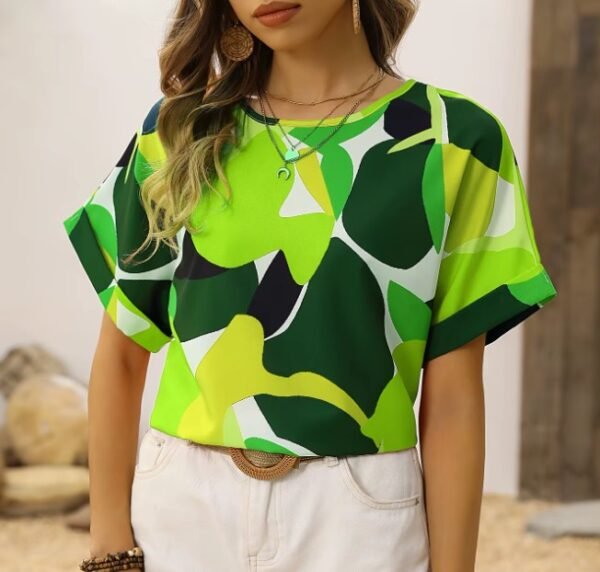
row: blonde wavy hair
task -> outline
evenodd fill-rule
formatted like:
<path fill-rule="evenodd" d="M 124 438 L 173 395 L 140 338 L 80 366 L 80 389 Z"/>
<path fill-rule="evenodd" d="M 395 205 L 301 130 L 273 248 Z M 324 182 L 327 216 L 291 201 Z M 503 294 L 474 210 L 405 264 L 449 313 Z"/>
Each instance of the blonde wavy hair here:
<path fill-rule="evenodd" d="M 221 0 L 180 0 L 159 55 L 163 97 L 157 120 L 158 135 L 168 158 L 144 180 L 141 189 L 141 200 L 148 219 L 148 233 L 141 246 L 128 256 L 127 262 L 151 243 L 155 242 L 154 255 L 161 242 L 177 251 L 176 235 L 183 225 L 191 232 L 199 232 L 202 227 L 193 227 L 190 218 L 205 189 L 216 191 L 215 177 L 221 180 L 226 191 L 226 202 L 231 198 L 231 189 L 224 172 L 223 163 L 230 148 L 239 142 L 233 109 L 247 95 L 265 87 L 272 59 L 272 50 L 256 37 L 252 56 L 243 62 L 233 62 L 224 55 L 219 44 L 221 33 L 238 20 L 228 2 Z M 361 23 L 366 35 L 373 59 L 380 68 L 394 76 L 395 52 L 416 12 L 416 0 L 361 0 Z"/>

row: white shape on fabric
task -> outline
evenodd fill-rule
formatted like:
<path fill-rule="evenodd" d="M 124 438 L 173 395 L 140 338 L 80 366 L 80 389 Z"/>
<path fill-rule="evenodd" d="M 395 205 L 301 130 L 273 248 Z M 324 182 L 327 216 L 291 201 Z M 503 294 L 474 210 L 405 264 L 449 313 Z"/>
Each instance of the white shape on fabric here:
<path fill-rule="evenodd" d="M 136 313 L 132 311 L 124 305 L 117 298 L 117 318 L 116 322 L 119 329 L 128 336 L 132 336 L 147 330 L 151 327 L 150 323 Z"/>
<path fill-rule="evenodd" d="M 333 229 L 332 236 L 338 237 L 358 255 L 368 266 L 380 285 L 385 286 L 382 290 L 384 294 L 387 289 L 387 282 L 392 281 L 405 287 L 424 302 L 428 301 L 433 297 L 438 269 L 442 254 L 436 252 L 433 245 L 424 257 L 411 268 L 405 269 L 393 267 L 377 259 L 365 250 L 350 237 L 343 224 L 343 215 L 337 219 Z"/>
<path fill-rule="evenodd" d="M 447 111 L 445 102 L 442 97 L 438 94 L 440 100 L 441 122 L 441 127 L 442 131 L 441 136 L 442 137 L 441 144 L 449 144 L 449 131 L 448 126 Z"/>
<path fill-rule="evenodd" d="M 392 140 L 391 135 L 384 130 L 384 117 L 382 114 L 376 122 L 360 133 L 339 144 L 349 154 L 353 169 L 352 182 L 355 178 L 362 160 L 366 152 L 376 145 L 382 142 Z"/>
<path fill-rule="evenodd" d="M 114 187 L 119 176 L 123 168 L 121 167 L 115 167 L 101 184 L 92 197 L 91 204 L 101 206 L 109 212 L 112 218 L 113 224 L 115 224 L 114 191 Z"/>
<path fill-rule="evenodd" d="M 495 237 L 500 236 L 509 232 L 514 228 L 516 223 L 515 200 L 515 186 L 499 176 L 495 196 L 495 201 L 492 216 L 484 236 Z"/>
<path fill-rule="evenodd" d="M 300 216 L 305 214 L 324 213 L 323 209 L 308 190 L 300 175 L 296 173 L 293 184 L 278 213 L 282 218 Z"/>
<path fill-rule="evenodd" d="M 195 377 L 197 368 L 210 349 L 224 331 L 225 327 L 221 329 L 211 332 L 202 335 L 187 341 L 183 342 L 180 344 L 192 373 Z"/>
<path fill-rule="evenodd" d="M 253 261 L 255 265 L 257 271 L 258 279 L 258 283 L 262 282 L 263 278 L 271 264 L 274 259 L 280 251 L 278 250 L 273 250 L 264 255 L 257 258 Z"/>

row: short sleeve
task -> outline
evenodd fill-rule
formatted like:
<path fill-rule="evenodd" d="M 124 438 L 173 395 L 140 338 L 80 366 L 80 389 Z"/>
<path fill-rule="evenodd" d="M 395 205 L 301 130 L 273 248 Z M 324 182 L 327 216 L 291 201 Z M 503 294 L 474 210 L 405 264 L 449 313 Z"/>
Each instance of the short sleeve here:
<path fill-rule="evenodd" d="M 425 362 L 458 347 L 485 333 L 485 343 L 489 344 L 530 316 L 556 296 L 557 291 L 541 259 L 536 242 L 528 201 L 521 174 L 511 143 L 503 125 L 492 114 L 486 115 L 487 121 L 477 136 L 461 136 L 462 150 L 455 146 L 443 157 L 448 162 L 444 165 L 446 182 L 457 181 L 453 195 L 446 198 L 450 211 L 432 308 L 432 319 L 425 350 Z"/>
<path fill-rule="evenodd" d="M 152 244 L 136 255 L 135 259 L 128 264 L 122 259 L 138 248 L 146 236 L 148 229 L 148 223 L 140 198 L 140 187 L 143 180 L 151 171 L 150 162 L 140 148 L 144 146 L 156 155 L 156 141 L 143 139 L 156 136 L 146 132 L 147 121 L 134 135 L 119 160 L 102 183 L 90 194 L 82 205 L 63 221 L 63 226 L 79 260 L 101 303 L 119 330 L 148 351 L 157 352 L 173 337 L 168 311 L 169 298 L 174 270 L 175 256 L 170 248 L 162 243 L 153 255 L 149 257 L 153 250 Z"/>

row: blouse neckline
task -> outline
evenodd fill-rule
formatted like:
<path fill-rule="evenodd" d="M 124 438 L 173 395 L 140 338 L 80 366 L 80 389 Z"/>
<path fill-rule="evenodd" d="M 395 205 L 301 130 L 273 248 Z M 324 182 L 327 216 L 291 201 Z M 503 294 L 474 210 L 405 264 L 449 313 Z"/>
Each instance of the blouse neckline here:
<path fill-rule="evenodd" d="M 413 78 L 406 78 L 402 84 L 394 89 L 384 94 L 364 107 L 350 114 L 345 123 L 350 123 L 367 117 L 374 113 L 384 105 L 393 99 L 399 97 L 407 92 L 418 82 Z M 270 125 L 278 123 L 283 126 L 298 127 L 312 127 L 317 125 L 322 120 L 318 119 L 303 119 L 281 118 L 266 115 L 266 120 Z M 238 105 L 244 114 L 264 126 L 265 120 L 262 114 L 253 109 L 244 98 Z M 330 116 L 321 122 L 321 127 L 329 127 L 337 124 L 344 119 L 344 115 Z"/>

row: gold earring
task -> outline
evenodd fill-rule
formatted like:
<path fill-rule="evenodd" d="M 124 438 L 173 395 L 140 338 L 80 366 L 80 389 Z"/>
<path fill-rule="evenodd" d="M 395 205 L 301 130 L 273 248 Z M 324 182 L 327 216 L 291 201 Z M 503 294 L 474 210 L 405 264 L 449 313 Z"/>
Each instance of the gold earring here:
<path fill-rule="evenodd" d="M 238 22 L 225 30 L 222 34 L 220 40 L 220 47 L 226 57 L 233 61 L 244 61 L 252 54 L 254 47 L 254 42 L 252 34 L 243 26 Z"/>
<path fill-rule="evenodd" d="M 361 25 L 360 14 L 360 0 L 352 0 L 353 23 L 354 33 L 357 34 L 360 32 Z"/>

